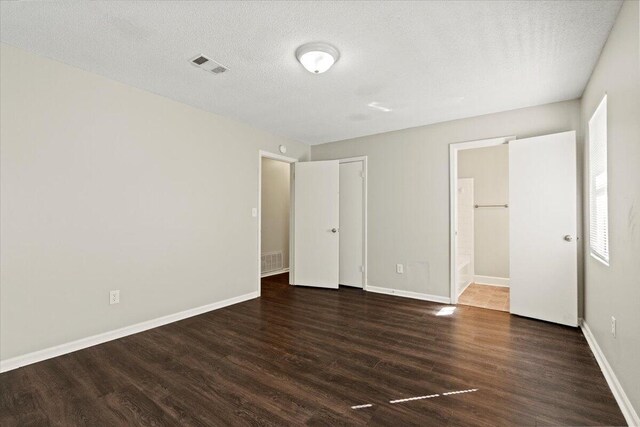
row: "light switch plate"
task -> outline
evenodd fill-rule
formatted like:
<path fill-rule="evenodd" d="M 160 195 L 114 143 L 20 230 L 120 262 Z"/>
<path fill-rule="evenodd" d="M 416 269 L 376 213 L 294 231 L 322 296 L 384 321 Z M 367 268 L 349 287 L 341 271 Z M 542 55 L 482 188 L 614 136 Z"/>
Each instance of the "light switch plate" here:
<path fill-rule="evenodd" d="M 257 208 L 252 208 L 252 217 L 257 217 Z"/>

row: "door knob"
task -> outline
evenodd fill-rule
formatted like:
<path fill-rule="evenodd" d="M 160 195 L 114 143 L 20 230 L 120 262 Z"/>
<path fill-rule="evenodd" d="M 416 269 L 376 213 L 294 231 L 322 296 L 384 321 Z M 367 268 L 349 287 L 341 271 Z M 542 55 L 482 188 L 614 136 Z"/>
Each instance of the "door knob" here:
<path fill-rule="evenodd" d="M 574 239 L 573 238 L 571 235 L 565 235 L 564 238 L 565 241 L 570 242 Z"/>
<path fill-rule="evenodd" d="M 338 231 L 337 228 L 332 228 L 331 231 L 332 233 L 336 233 Z"/>

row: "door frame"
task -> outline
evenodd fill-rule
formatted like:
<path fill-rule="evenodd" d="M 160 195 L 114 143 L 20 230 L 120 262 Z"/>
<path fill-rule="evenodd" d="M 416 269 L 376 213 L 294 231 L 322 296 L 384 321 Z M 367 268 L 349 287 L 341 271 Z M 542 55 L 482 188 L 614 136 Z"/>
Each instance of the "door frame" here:
<path fill-rule="evenodd" d="M 517 137 L 513 136 L 506 136 L 493 138 L 463 142 L 453 143 L 449 145 L 449 153 L 450 151 L 449 162 L 450 176 L 449 180 L 450 188 L 449 205 L 450 215 L 449 225 L 450 231 L 450 304 L 457 304 L 458 299 L 457 290 L 456 248 L 456 237 L 455 232 L 457 221 L 457 195 L 458 161 L 458 152 L 463 150 L 496 146 L 506 144 Z"/>
<path fill-rule="evenodd" d="M 290 284 L 294 265 L 293 260 L 293 238 L 293 223 L 294 219 L 293 215 L 294 187 L 294 175 L 290 166 L 300 160 L 293 158 L 273 153 L 263 150 L 259 150 L 258 157 L 258 183 L 257 206 L 257 269 L 257 295 L 261 297 L 261 250 L 262 244 L 261 239 L 262 235 L 261 230 L 262 224 L 261 220 L 262 200 L 262 159 L 265 158 L 284 162 L 289 164 L 290 168 L 290 209 L 289 226 L 290 230 L 289 235 L 289 282 Z"/>
<path fill-rule="evenodd" d="M 363 290 L 367 291 L 368 277 L 368 253 L 367 249 L 368 243 L 368 202 L 367 198 L 368 188 L 368 156 L 358 156 L 347 158 L 337 159 L 341 165 L 342 163 L 363 162 L 363 189 L 362 187 L 363 195 L 363 261 Z"/>

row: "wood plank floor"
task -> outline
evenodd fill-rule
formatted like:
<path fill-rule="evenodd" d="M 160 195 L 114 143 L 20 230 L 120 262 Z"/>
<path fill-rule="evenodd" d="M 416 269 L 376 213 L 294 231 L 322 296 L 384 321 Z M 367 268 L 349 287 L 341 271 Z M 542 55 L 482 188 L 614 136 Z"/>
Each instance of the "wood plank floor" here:
<path fill-rule="evenodd" d="M 281 275 L 263 280 L 263 297 L 9 372 L 0 375 L 0 425 L 26 425 L 365 425 L 624 425 L 624 419 L 580 330 L 512 316 L 507 313 L 460 305 L 451 316 L 436 315 L 444 305 L 342 288 L 338 291 L 288 286 Z M 440 396 L 395 403 L 389 401 L 436 394 Z M 446 395 L 442 393 L 471 389 L 478 391 Z M 351 409 L 352 405 L 372 404 L 363 409 Z"/>

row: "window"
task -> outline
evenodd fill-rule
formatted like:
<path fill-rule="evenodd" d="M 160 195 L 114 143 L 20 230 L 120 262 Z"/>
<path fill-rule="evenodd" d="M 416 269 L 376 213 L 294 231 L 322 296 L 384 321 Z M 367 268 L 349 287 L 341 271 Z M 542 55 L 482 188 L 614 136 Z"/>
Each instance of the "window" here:
<path fill-rule="evenodd" d="M 589 194 L 590 216 L 590 251 L 591 255 L 605 264 L 609 264 L 608 217 L 607 152 L 607 97 L 606 94 L 589 121 Z"/>

